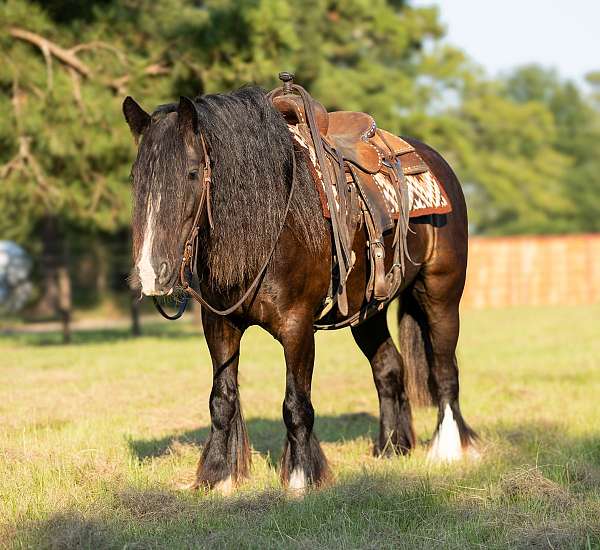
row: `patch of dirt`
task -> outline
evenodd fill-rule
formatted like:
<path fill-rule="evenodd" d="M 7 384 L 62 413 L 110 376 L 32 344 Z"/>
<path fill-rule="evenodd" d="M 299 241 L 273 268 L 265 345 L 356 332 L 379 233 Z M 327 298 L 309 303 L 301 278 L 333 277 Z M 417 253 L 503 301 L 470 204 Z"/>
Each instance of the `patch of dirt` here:
<path fill-rule="evenodd" d="M 134 519 L 139 520 L 152 521 L 171 520 L 187 518 L 191 518 L 197 510 L 196 507 L 176 494 L 165 490 L 153 489 L 148 491 L 131 490 L 127 490 L 117 494 L 116 497 L 120 506 L 128 511 Z"/>
<path fill-rule="evenodd" d="M 500 487 L 504 495 L 510 498 L 532 498 L 548 502 L 558 507 L 570 506 L 576 502 L 574 498 L 567 490 L 557 483 L 545 477 L 538 467 L 525 467 L 510 472 L 504 475 L 500 481 Z"/>
<path fill-rule="evenodd" d="M 546 549 L 569 548 L 585 548 L 595 546 L 598 542 L 598 532 L 588 528 L 565 523 L 551 523 L 541 526 L 533 526 L 513 531 L 512 539 L 509 546 L 516 548 L 529 549 L 535 549 L 542 548 Z"/>

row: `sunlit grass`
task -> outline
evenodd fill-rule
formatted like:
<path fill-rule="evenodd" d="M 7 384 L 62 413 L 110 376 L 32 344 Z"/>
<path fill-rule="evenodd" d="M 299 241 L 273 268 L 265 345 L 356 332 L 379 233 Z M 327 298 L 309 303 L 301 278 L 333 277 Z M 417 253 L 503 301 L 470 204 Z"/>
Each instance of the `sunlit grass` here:
<path fill-rule="evenodd" d="M 0 543 L 10 547 L 284 547 L 452 547 L 485 546 L 600 547 L 600 306 L 578 308 L 518 309 L 464 313 L 459 355 L 463 414 L 482 437 L 482 460 L 450 466 L 431 466 L 425 462 L 425 445 L 434 427 L 435 410 L 414 411 L 419 447 L 411 457 L 380 460 L 371 457 L 371 440 L 377 430 L 377 401 L 368 364 L 359 353 L 348 331 L 318 334 L 313 394 L 317 416 L 316 429 L 336 476 L 334 485 L 296 501 L 279 489 L 277 463 L 285 435 L 280 411 L 284 385 L 282 349 L 267 333 L 252 329 L 244 337 L 241 360 L 241 395 L 254 451 L 252 476 L 231 499 L 178 491 L 177 485 L 190 480 L 209 425 L 208 400 L 211 370 L 205 343 L 193 324 L 159 322 L 147 328 L 147 336 L 131 340 L 124 330 L 77 333 L 73 346 L 63 347 L 57 334 L 2 337 L 0 350 Z"/>

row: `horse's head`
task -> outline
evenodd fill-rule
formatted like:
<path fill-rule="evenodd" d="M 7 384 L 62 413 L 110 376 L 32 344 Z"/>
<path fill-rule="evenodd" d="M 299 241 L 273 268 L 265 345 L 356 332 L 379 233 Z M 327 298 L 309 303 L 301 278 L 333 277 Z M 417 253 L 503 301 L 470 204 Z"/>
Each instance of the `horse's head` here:
<path fill-rule="evenodd" d="M 151 116 L 142 109 L 130 96 L 123 102 L 123 112 L 133 134 L 140 144 L 135 162 L 132 169 L 133 195 L 133 259 L 134 263 L 133 284 L 146 295 L 161 295 L 171 293 L 177 281 L 184 245 L 192 223 L 199 191 L 204 159 L 199 134 L 198 114 L 195 105 L 189 98 L 181 97 L 179 104 L 160 108 Z"/>

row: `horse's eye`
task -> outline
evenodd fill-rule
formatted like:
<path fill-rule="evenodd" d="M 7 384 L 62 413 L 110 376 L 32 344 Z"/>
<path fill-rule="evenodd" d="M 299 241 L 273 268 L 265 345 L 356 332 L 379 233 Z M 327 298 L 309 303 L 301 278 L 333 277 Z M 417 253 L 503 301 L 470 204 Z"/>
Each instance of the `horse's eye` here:
<path fill-rule="evenodd" d="M 194 180 L 198 178 L 198 174 L 199 174 L 198 170 L 191 170 L 188 175 L 189 179 Z"/>

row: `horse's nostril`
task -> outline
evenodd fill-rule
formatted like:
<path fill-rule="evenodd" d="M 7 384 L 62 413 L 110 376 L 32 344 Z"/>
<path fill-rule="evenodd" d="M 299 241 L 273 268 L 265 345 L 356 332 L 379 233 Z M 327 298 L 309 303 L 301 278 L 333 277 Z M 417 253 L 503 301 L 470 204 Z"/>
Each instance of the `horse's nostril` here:
<path fill-rule="evenodd" d="M 167 281 L 168 277 L 168 265 L 166 262 L 162 262 L 159 267 L 158 280 L 159 284 L 163 284 Z"/>

